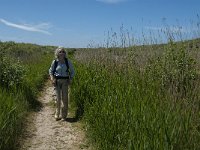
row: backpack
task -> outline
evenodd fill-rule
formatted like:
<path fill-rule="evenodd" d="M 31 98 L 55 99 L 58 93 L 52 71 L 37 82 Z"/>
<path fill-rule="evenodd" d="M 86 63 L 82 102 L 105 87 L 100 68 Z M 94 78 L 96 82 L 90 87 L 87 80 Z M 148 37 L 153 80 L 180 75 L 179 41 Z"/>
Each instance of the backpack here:
<path fill-rule="evenodd" d="M 58 61 L 55 59 L 54 63 L 53 76 L 55 76 L 56 69 L 58 64 Z M 65 63 L 67 67 L 66 73 L 67 71 L 69 75 L 70 72 L 69 71 L 69 65 L 68 60 L 69 59 L 65 58 Z"/>

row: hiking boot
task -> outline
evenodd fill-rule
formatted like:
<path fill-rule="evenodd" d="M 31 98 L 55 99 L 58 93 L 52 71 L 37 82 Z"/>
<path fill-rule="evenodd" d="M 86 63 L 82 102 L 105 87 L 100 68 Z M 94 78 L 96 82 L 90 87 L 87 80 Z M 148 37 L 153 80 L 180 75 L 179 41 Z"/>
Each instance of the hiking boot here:
<path fill-rule="evenodd" d="M 62 118 L 61 121 L 66 121 L 66 118 Z"/>
<path fill-rule="evenodd" d="M 56 115 L 55 114 L 55 120 L 57 121 L 61 119 Z"/>
<path fill-rule="evenodd" d="M 61 119 L 59 118 L 55 118 L 56 121 L 59 121 Z"/>

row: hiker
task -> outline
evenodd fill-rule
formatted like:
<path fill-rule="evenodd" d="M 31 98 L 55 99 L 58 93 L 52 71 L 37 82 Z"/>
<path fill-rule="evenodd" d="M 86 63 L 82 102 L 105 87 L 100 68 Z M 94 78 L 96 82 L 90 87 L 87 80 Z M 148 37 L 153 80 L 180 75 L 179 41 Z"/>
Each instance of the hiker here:
<path fill-rule="evenodd" d="M 55 87 L 57 100 L 56 104 L 56 108 L 55 117 L 56 121 L 61 120 L 65 121 L 67 116 L 68 110 L 68 88 L 69 86 L 72 82 L 72 80 L 75 74 L 73 66 L 71 62 L 67 57 L 67 54 L 63 47 L 58 47 L 55 51 L 55 55 L 56 59 L 54 60 L 53 61 L 49 70 L 50 80 L 51 78 L 52 83 Z M 61 105 L 61 100 L 62 102 L 62 108 Z M 61 117 L 60 119 L 60 115 L 61 113 Z"/>

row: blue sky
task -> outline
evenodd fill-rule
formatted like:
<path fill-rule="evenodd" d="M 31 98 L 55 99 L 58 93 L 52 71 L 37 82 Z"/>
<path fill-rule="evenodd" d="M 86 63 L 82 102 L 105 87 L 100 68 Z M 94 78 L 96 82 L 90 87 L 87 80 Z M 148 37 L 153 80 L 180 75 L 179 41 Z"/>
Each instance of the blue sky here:
<path fill-rule="evenodd" d="M 46 45 L 52 45 L 70 47 L 86 47 L 90 42 L 95 41 L 96 43 L 101 42 L 105 39 L 105 33 L 112 28 L 115 31 L 119 31 L 121 25 L 128 29 L 132 28 L 132 32 L 139 37 L 142 31 L 147 32 L 146 30 L 157 30 L 163 28 L 163 18 L 166 18 L 166 23 L 170 26 L 178 24 L 185 28 L 190 23 L 197 20 L 197 14 L 200 14 L 200 0 L 0 0 L 0 41 L 8 41 L 25 42 Z"/>

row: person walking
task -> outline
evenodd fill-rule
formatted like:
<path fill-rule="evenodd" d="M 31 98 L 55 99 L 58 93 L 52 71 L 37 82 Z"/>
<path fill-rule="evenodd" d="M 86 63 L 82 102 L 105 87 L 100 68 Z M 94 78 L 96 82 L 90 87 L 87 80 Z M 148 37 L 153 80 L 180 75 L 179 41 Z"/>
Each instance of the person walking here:
<path fill-rule="evenodd" d="M 52 84 L 55 86 L 57 100 L 56 104 L 56 108 L 55 117 L 56 121 L 60 120 L 60 119 L 64 121 L 66 120 L 68 112 L 68 90 L 69 86 L 72 82 L 75 72 L 73 66 L 71 62 L 67 57 L 67 54 L 63 47 L 58 47 L 55 51 L 55 55 L 56 59 L 54 60 L 53 61 L 50 68 L 49 69 L 49 73 Z M 61 118 L 60 116 L 61 114 Z"/>

